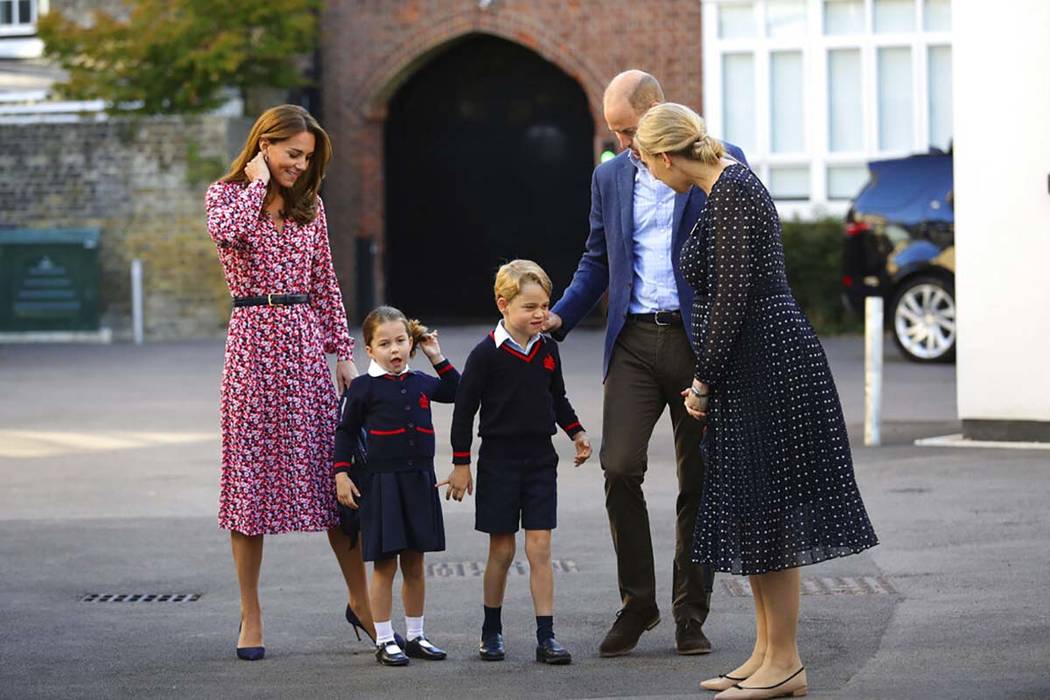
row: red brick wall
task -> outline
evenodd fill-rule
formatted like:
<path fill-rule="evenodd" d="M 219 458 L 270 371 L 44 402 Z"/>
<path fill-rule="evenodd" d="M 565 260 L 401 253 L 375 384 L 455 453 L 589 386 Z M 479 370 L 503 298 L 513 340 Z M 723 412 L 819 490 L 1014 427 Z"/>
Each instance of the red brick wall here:
<path fill-rule="evenodd" d="M 355 309 L 355 237 L 373 240 L 377 250 L 377 299 L 383 300 L 381 268 L 384 250 L 383 128 L 388 100 L 411 75 L 452 40 L 473 33 L 487 33 L 527 46 L 577 80 L 587 95 L 598 130 L 595 136 L 595 148 L 608 137 L 601 113 L 601 95 L 607 81 L 626 68 L 646 69 L 661 81 L 668 99 L 701 107 L 700 1 L 690 0 L 493 0 L 483 9 L 479 0 L 332 0 L 326 4 L 321 23 L 322 121 L 334 140 L 335 156 L 326 181 L 325 196 L 334 254 L 348 309 Z"/>

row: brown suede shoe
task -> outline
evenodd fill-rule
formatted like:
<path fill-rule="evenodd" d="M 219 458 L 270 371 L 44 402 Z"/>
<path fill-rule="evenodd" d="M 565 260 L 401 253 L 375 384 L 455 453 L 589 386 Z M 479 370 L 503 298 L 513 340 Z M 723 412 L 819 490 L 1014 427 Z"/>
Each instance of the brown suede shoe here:
<path fill-rule="evenodd" d="M 655 609 L 646 613 L 639 613 L 623 609 L 617 613 L 616 619 L 611 628 L 601 643 L 599 649 L 599 656 L 604 657 L 615 657 L 630 653 L 635 647 L 642 633 L 653 628 L 660 623 L 659 611 Z"/>
<path fill-rule="evenodd" d="M 702 624 L 696 620 L 689 619 L 676 622 L 676 645 L 677 653 L 681 655 L 694 655 L 711 653 L 712 648 L 711 644 L 702 631 Z"/>

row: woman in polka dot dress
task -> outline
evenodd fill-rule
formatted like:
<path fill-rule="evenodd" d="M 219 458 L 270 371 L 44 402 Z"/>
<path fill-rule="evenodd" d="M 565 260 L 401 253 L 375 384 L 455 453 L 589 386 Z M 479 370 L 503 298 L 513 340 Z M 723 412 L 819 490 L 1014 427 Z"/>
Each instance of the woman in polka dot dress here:
<path fill-rule="evenodd" d="M 253 660 L 263 657 L 263 630 L 257 589 L 265 534 L 326 530 L 346 581 L 351 605 L 368 630 L 372 625 L 361 550 L 339 529 L 336 496 L 330 472 L 335 430 L 338 423 L 338 400 L 324 353 L 337 354 L 336 373 L 340 394 L 357 373 L 352 362 L 353 341 L 348 332 L 341 296 L 333 268 L 324 209 L 318 193 L 331 152 L 328 136 L 304 108 L 285 104 L 261 114 L 228 174 L 208 189 L 206 197 L 207 229 L 215 242 L 234 305 L 228 329 L 221 395 L 222 467 L 218 525 L 231 531 L 232 549 L 241 591 L 241 624 L 237 648 L 239 658 Z"/>
<path fill-rule="evenodd" d="M 767 191 L 749 168 L 725 158 L 723 144 L 707 135 L 703 120 L 686 106 L 663 103 L 641 118 L 636 137 L 644 161 L 654 175 L 680 193 L 695 185 L 709 194 L 705 210 L 681 253 L 681 270 L 697 293 L 692 317 L 697 363 L 695 382 L 682 393 L 691 416 L 709 422 L 702 443 L 706 473 L 694 544 L 694 560 L 713 565 L 716 570 L 749 576 L 756 603 L 756 643 L 751 657 L 731 672 L 700 684 L 703 688 L 722 691 L 717 699 L 805 696 L 808 682 L 796 645 L 800 587 L 799 567 L 859 552 L 878 543 L 857 487 L 841 407 L 823 349 L 791 293 L 786 277 L 778 214 Z"/>

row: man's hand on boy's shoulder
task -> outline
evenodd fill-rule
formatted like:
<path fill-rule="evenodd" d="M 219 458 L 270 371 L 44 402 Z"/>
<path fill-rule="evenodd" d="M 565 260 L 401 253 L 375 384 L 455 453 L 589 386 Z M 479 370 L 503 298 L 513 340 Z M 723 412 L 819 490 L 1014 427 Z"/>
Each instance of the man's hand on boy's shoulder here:
<path fill-rule="evenodd" d="M 563 322 L 560 316 L 554 312 L 550 312 L 547 319 L 541 328 L 541 331 L 545 333 L 551 333 L 557 330 L 561 327 Z"/>
<path fill-rule="evenodd" d="M 591 457 L 592 451 L 591 445 L 588 437 L 586 431 L 580 431 L 574 436 L 573 440 L 576 451 L 574 461 L 574 465 L 578 467 Z"/>
<path fill-rule="evenodd" d="M 456 464 L 447 478 L 443 481 L 436 484 L 436 488 L 447 486 L 445 497 L 447 501 L 451 498 L 457 501 L 462 501 L 465 495 L 473 495 L 473 482 L 469 463 L 467 464 Z"/>

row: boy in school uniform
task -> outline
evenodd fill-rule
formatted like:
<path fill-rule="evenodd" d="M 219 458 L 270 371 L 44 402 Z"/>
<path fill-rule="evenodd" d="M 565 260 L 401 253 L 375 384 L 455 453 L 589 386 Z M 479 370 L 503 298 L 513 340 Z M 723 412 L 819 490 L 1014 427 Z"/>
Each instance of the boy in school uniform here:
<path fill-rule="evenodd" d="M 556 641 L 553 629 L 553 575 L 550 552 L 551 532 L 556 526 L 558 458 L 550 439 L 559 425 L 574 442 L 576 467 L 591 456 L 590 442 L 566 395 L 557 343 L 539 332 L 548 316 L 552 283 L 539 264 L 526 260 L 514 260 L 499 268 L 494 287 L 497 306 L 503 317 L 494 330 L 473 349 L 466 362 L 456 398 L 451 431 L 454 468 L 448 479 L 438 485 L 447 485 L 446 497 L 460 501 L 474 490 L 470 468 L 473 420 L 480 407 L 480 444 L 477 472 L 476 530 L 490 534 L 489 551 L 484 578 L 484 618 L 479 653 L 483 660 L 499 661 L 505 658 L 501 614 L 508 572 L 515 556 L 515 535 L 520 525 L 525 531 L 525 548 L 530 567 L 530 584 L 537 622 L 536 661 L 552 664 L 570 664 L 572 654 Z"/>

